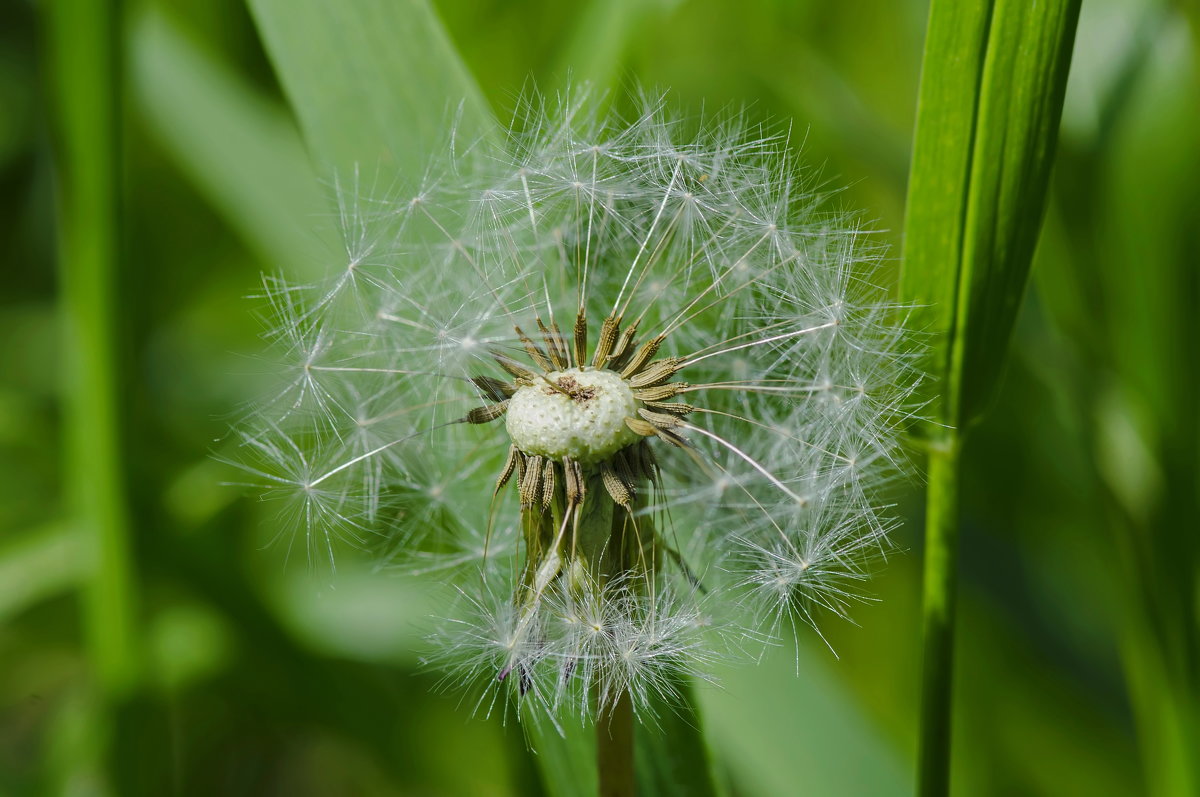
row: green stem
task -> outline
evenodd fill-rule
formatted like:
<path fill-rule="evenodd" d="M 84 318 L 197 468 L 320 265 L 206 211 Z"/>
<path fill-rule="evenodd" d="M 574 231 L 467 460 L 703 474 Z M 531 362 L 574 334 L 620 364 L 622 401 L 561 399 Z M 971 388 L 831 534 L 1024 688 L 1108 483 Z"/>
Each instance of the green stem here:
<path fill-rule="evenodd" d="M 949 793 L 954 624 L 956 601 L 956 564 L 958 544 L 958 481 L 960 440 L 952 431 L 929 456 L 923 591 L 924 655 L 919 753 L 919 794 L 923 797 L 940 797 Z"/>
<path fill-rule="evenodd" d="M 615 705 L 598 715 L 596 725 L 596 738 L 599 785 L 599 797 L 633 797 L 636 793 L 636 784 L 634 760 L 634 718 L 631 698 L 627 692 L 622 692 Z"/>
<path fill-rule="evenodd" d="M 596 741 L 598 780 L 598 797 L 633 797 L 637 793 L 634 748 L 634 717 L 631 697 L 627 690 L 623 690 L 610 707 L 598 706 L 596 725 Z M 606 539 L 595 553 L 593 561 L 600 562 L 602 584 L 622 578 L 633 572 L 641 559 L 630 551 L 634 537 L 629 532 L 630 516 L 623 511 L 615 510 L 606 496 L 600 500 L 584 503 L 597 503 L 607 508 L 608 512 L 600 517 L 607 529 Z M 599 485 L 588 485 L 592 495 L 605 495 Z M 646 533 L 649 537 L 654 533 L 648 526 Z M 603 693 L 597 688 L 597 699 Z M 599 525 L 594 519 L 590 524 Z"/>
<path fill-rule="evenodd" d="M 83 596 L 88 653 L 98 688 L 106 700 L 118 700 L 132 689 L 137 676 L 129 522 L 121 444 L 121 364 L 116 329 L 122 310 L 119 306 L 121 231 L 120 193 L 121 167 L 121 10 L 119 0 L 54 0 L 46 4 L 56 118 L 61 285 L 68 357 L 64 382 L 64 416 L 68 492 L 85 537 L 90 574 Z"/>

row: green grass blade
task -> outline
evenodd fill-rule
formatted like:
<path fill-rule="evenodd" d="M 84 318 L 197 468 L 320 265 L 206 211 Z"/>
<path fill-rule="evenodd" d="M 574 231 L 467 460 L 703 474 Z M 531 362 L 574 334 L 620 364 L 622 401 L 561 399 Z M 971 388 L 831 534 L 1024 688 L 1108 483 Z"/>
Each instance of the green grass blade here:
<path fill-rule="evenodd" d="M 333 233 L 329 226 L 313 223 L 319 214 L 328 213 L 328 199 L 323 196 L 298 134 L 286 112 L 255 93 L 215 59 L 202 51 L 163 13 L 152 7 L 138 17 L 131 30 L 132 82 L 137 101 L 158 140 L 229 225 L 263 261 L 277 267 L 288 266 L 298 270 L 317 264 L 332 244 L 317 237 L 324 232 Z"/>
<path fill-rule="evenodd" d="M 712 763 L 704 730 L 702 714 L 689 679 L 680 677 L 674 685 L 681 699 L 677 704 L 655 697 L 652 709 L 656 715 L 635 727 L 635 755 L 639 794 L 669 797 L 706 797 L 720 793 L 714 781 Z"/>
<path fill-rule="evenodd" d="M 594 730 L 572 722 L 564 724 L 561 736 L 549 721 L 531 719 L 522 721 L 522 726 L 527 736 L 546 793 L 552 797 L 596 797 L 598 784 Z"/>
<path fill-rule="evenodd" d="M 1017 0 L 962 2 L 935 0 L 931 9 L 908 194 L 901 296 L 919 305 L 918 325 L 936 335 L 934 371 L 945 378 L 940 391 L 944 406 L 939 415 L 959 428 L 982 412 L 997 383 L 1041 223 L 1079 7 L 1079 0 L 1060 0 L 1031 10 Z"/>
<path fill-rule="evenodd" d="M 834 674 L 833 657 L 811 642 L 811 635 L 794 648 L 789 641 L 766 652 L 761 662 L 754 666 L 730 665 L 717 672 L 719 685 L 699 685 L 696 691 L 704 712 L 706 732 L 737 785 L 737 794 L 768 796 L 790 794 L 817 795 L 870 795 L 874 797 L 899 797 L 910 793 L 911 774 L 882 731 L 874 726 L 851 690 Z"/>
<path fill-rule="evenodd" d="M 118 327 L 123 310 L 120 296 L 122 252 L 120 195 L 122 152 L 121 121 L 121 8 L 118 2 L 56 1 L 46 6 L 57 136 L 59 259 L 67 358 L 63 395 L 66 447 L 65 476 L 74 518 L 83 531 L 89 574 L 84 592 L 84 619 L 90 663 L 101 694 L 116 701 L 133 691 L 138 680 L 139 658 L 136 638 L 131 530 L 123 457 L 123 369 Z"/>
<path fill-rule="evenodd" d="M 932 367 L 942 394 L 933 406 L 934 422 L 926 519 L 925 579 L 925 650 L 918 790 L 924 795 L 943 795 L 949 792 L 953 635 L 957 541 L 958 454 L 964 427 L 981 414 L 996 387 L 1042 219 L 1080 0 L 1058 0 L 1036 5 L 1010 0 L 963 3 L 952 0 L 935 0 L 931 6 L 909 188 L 901 287 L 901 299 L 923 305 L 921 322 L 937 335 Z"/>
<path fill-rule="evenodd" d="M 957 609 L 958 493 L 960 442 L 956 434 L 948 433 L 947 438 L 930 450 L 929 456 L 923 567 L 923 652 L 921 682 L 920 731 L 918 751 L 918 793 L 926 797 L 949 795 L 951 729 L 954 663 L 954 632 Z"/>
<path fill-rule="evenodd" d="M 81 536 L 77 528 L 61 523 L 52 523 L 5 542 L 0 549 L 0 624 L 41 601 L 76 587 L 88 574 L 83 556 Z"/>
<path fill-rule="evenodd" d="M 968 424 L 982 413 L 996 388 L 1043 218 L 1079 9 L 1081 0 L 1059 0 L 1033 6 L 1023 0 L 998 0 L 994 9 L 981 85 L 962 253 L 954 352 L 951 373 L 958 383 L 957 421 Z"/>
<path fill-rule="evenodd" d="M 424 174 L 431 155 L 451 147 L 460 150 L 495 132 L 495 123 L 482 95 L 429 4 L 423 0 L 345 0 L 336 4 L 314 0 L 250 0 L 249 4 L 269 54 L 295 112 L 312 155 L 323 175 L 351 176 L 357 167 L 368 181 L 380 175 L 416 180 Z"/>
<path fill-rule="evenodd" d="M 558 57 L 552 74 L 559 82 L 586 83 L 601 89 L 612 88 L 619 75 L 624 57 L 632 38 L 658 15 L 662 13 L 662 4 L 656 0 L 592 0 L 577 16 L 571 32 Z"/>
<path fill-rule="evenodd" d="M 991 6 L 988 0 L 961 2 L 934 0 L 930 11 L 918 104 L 918 113 L 909 178 L 900 284 L 901 298 L 918 306 L 914 318 L 915 326 L 934 335 L 930 364 L 936 376 L 948 375 L 952 347 L 967 201 L 980 81 L 986 52 Z M 954 400 L 946 391 L 950 386 L 942 383 L 934 410 L 939 417 L 949 414 L 944 406 Z"/>

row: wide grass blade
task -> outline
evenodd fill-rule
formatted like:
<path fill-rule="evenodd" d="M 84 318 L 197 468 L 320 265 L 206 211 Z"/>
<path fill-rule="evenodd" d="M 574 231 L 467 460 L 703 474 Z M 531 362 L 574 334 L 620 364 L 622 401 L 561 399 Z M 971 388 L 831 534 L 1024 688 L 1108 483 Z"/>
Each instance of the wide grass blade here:
<path fill-rule="evenodd" d="M 960 272 L 951 379 L 958 381 L 956 417 L 959 423 L 970 423 L 984 410 L 1000 379 L 1002 363 L 1025 284 L 1042 221 L 1080 4 L 1079 0 L 1060 0 L 1033 6 L 1021 0 L 999 0 L 994 7 L 980 89 Z"/>
<path fill-rule="evenodd" d="M 925 306 L 920 318 L 935 336 L 931 369 L 939 379 L 940 396 L 931 406 L 929 489 L 927 500 L 925 570 L 925 656 L 918 788 L 923 796 L 948 794 L 955 576 L 957 552 L 958 459 L 964 428 L 982 413 L 998 382 L 1041 222 L 1079 8 L 1079 0 L 1055 0 L 1038 4 L 1008 0 L 968 2 L 934 0 L 930 12 L 908 196 L 901 299 Z"/>
<path fill-rule="evenodd" d="M 930 363 L 936 375 L 949 375 L 965 231 L 964 226 L 974 144 L 979 87 L 986 52 L 991 6 L 987 0 L 960 3 L 937 0 L 931 6 L 918 104 L 918 113 L 909 177 L 900 286 L 901 297 L 915 304 L 914 324 L 933 335 Z M 947 415 L 954 398 L 946 393 L 948 385 L 942 384 L 935 399 L 937 415 Z"/>
<path fill-rule="evenodd" d="M 558 56 L 552 75 L 559 83 L 586 84 L 602 89 L 612 88 L 619 76 L 625 54 L 632 40 L 659 16 L 665 12 L 665 4 L 658 0 L 591 0 L 576 17 L 571 32 Z"/>
<path fill-rule="evenodd" d="M 652 710 L 656 716 L 647 718 L 635 728 L 635 758 L 639 794 L 667 797 L 707 797 L 724 793 L 716 785 L 708 742 L 705 735 L 702 710 L 697 701 L 693 684 L 686 677 L 679 677 L 673 686 L 681 699 L 677 702 L 670 702 L 660 696 L 653 699 Z"/>
<path fill-rule="evenodd" d="M 429 4 L 423 0 L 344 0 L 335 4 L 318 0 L 249 0 L 251 10 L 320 173 L 346 179 L 360 168 L 368 181 L 385 174 L 416 184 L 425 172 L 431 154 L 450 148 L 461 151 L 495 131 L 495 123 L 482 95 Z"/>
<path fill-rule="evenodd" d="M 598 780 L 594 731 L 590 728 L 573 722 L 564 724 L 561 735 L 549 721 L 523 720 L 522 725 L 535 758 L 545 792 L 552 797 L 596 797 Z"/>
<path fill-rule="evenodd" d="M 797 793 L 807 795 L 871 795 L 875 797 L 898 797 L 910 793 L 911 772 L 879 727 L 875 726 L 850 688 L 834 674 L 833 657 L 803 644 L 796 648 L 789 642 L 767 651 L 761 662 L 752 667 L 729 665 L 718 672 L 719 686 L 701 685 L 698 690 L 711 743 L 719 751 L 739 794 L 766 796 Z"/>
<path fill-rule="evenodd" d="M 294 125 L 285 111 L 254 92 L 224 65 L 199 49 L 174 22 L 152 6 L 138 17 L 131 30 L 132 68 L 131 78 L 136 99 L 158 140 L 221 216 L 265 263 L 301 272 L 321 262 L 321 255 L 336 251 L 332 226 L 318 221 L 330 209 Z"/>

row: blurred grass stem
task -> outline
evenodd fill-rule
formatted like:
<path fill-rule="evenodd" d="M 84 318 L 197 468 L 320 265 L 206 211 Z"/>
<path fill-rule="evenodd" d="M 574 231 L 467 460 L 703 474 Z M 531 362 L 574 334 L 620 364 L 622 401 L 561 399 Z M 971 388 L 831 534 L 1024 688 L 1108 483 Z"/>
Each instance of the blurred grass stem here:
<path fill-rule="evenodd" d="M 129 693 L 137 679 L 133 574 L 122 444 L 121 366 L 117 332 L 121 259 L 121 5 L 120 1 L 56 0 L 45 5 L 53 96 L 56 103 L 60 273 L 67 354 L 63 380 L 67 488 L 84 537 L 89 572 L 82 600 L 89 658 L 97 687 L 105 700 L 116 701 Z"/>

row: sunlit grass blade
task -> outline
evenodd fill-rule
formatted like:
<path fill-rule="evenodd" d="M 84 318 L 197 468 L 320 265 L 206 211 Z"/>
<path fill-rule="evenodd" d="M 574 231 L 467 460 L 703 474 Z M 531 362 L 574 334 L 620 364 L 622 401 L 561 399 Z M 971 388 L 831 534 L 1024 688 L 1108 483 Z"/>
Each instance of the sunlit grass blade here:
<path fill-rule="evenodd" d="M 483 97 L 429 4 L 423 0 L 348 0 L 334 4 L 312 0 L 251 0 L 250 6 L 270 56 L 294 110 L 311 153 L 323 175 L 351 175 L 356 167 L 366 170 L 366 179 L 389 174 L 414 183 L 423 175 L 431 154 L 452 146 L 464 148 L 494 132 L 495 123 Z"/>
<path fill-rule="evenodd" d="M 321 261 L 320 255 L 337 250 L 319 236 L 332 237 L 335 230 L 317 220 L 328 212 L 328 199 L 322 192 L 295 128 L 286 111 L 255 92 L 217 60 L 200 50 L 173 21 L 153 6 L 138 16 L 131 30 L 132 86 L 139 105 L 161 144 L 224 219 L 265 263 L 299 272 Z"/>
<path fill-rule="evenodd" d="M 557 81 L 578 84 L 586 83 L 599 88 L 611 88 L 619 76 L 624 56 L 632 38 L 644 30 L 646 25 L 656 16 L 663 13 L 665 4 L 655 0 L 592 0 L 576 15 L 572 30 L 558 55 L 552 75 Z"/>
<path fill-rule="evenodd" d="M 0 549 L 0 624 L 29 607 L 58 593 L 77 587 L 87 573 L 82 555 L 82 537 L 75 527 L 60 523 L 51 523 L 9 540 Z"/>
<path fill-rule="evenodd" d="M 594 739 L 590 729 L 576 723 L 570 723 L 562 727 L 561 732 L 548 722 L 529 721 L 521 724 L 536 760 L 543 787 L 550 797 L 597 797 L 597 776 Z"/>
<path fill-rule="evenodd" d="M 721 685 L 699 687 L 709 740 L 723 755 L 739 794 L 770 795 L 796 793 L 818 795 L 850 794 L 895 797 L 911 793 L 911 774 L 898 752 L 892 748 L 882 730 L 874 726 L 855 696 L 834 671 L 841 667 L 828 652 L 803 645 L 796 649 L 790 642 L 768 652 L 756 668 L 728 669 L 720 673 Z"/>
<path fill-rule="evenodd" d="M 929 433 L 930 458 L 925 540 L 925 654 L 918 789 L 923 796 L 948 794 L 958 500 L 958 455 L 966 426 L 983 411 L 998 382 L 1042 218 L 1079 7 L 1079 0 L 1059 0 L 1035 6 L 1013 0 L 965 3 L 935 0 L 930 13 L 909 189 L 901 297 L 926 307 L 921 317 L 935 337 L 932 365 L 941 395 L 931 407 L 935 423 Z"/>

